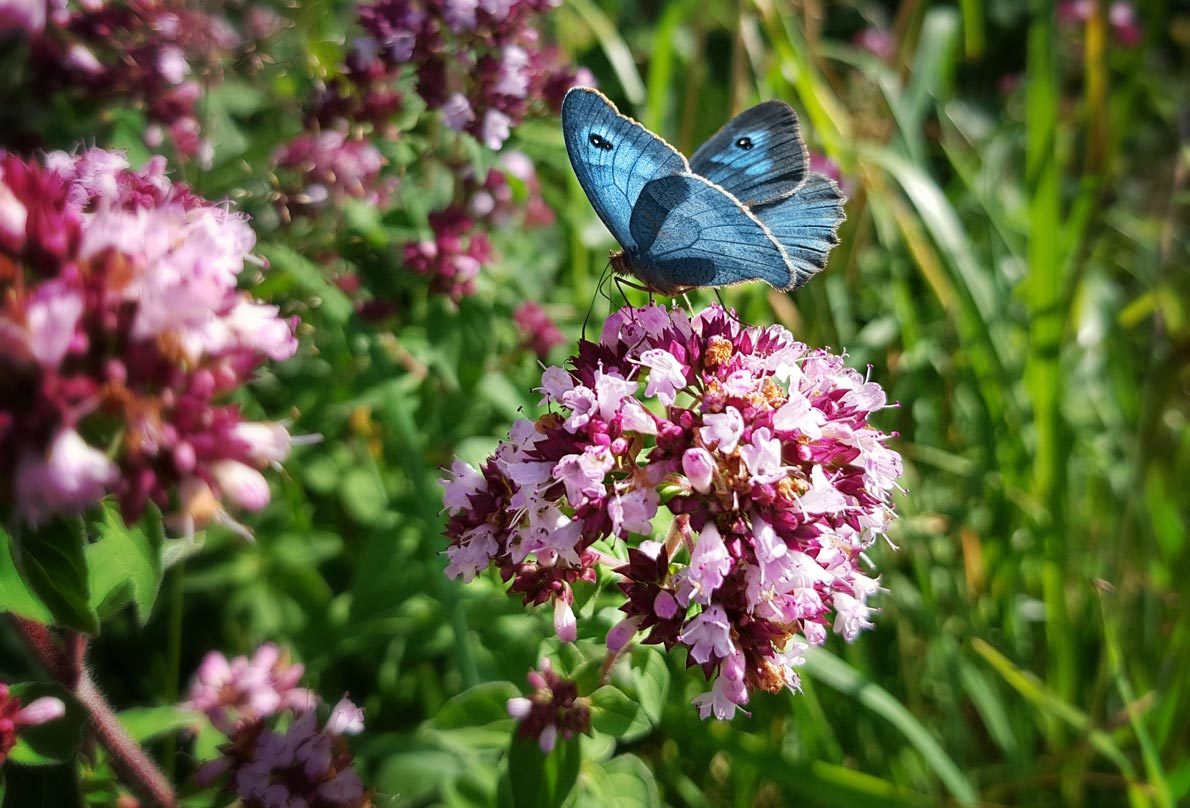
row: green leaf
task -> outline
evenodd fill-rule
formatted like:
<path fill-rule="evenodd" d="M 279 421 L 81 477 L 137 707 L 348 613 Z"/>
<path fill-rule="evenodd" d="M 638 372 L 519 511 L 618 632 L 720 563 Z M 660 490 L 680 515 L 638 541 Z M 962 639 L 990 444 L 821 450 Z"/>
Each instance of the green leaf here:
<path fill-rule="evenodd" d="M 287 275 L 310 295 L 316 298 L 310 302 L 319 306 L 327 319 L 336 324 L 343 324 L 350 318 L 354 310 L 351 300 L 329 280 L 320 267 L 288 247 L 275 243 L 264 243 L 258 246 L 258 251 L 269 260 L 274 269 Z"/>
<path fill-rule="evenodd" d="M 161 512 L 151 505 L 141 523 L 130 527 L 125 525 L 118 508 L 114 503 L 104 502 L 103 519 L 97 526 L 100 540 L 86 546 L 85 553 L 89 573 L 91 606 L 104 618 L 114 615 L 131 599 L 134 603 L 140 625 L 146 625 L 159 590 L 163 569 L 163 551 L 164 537 Z"/>
<path fill-rule="evenodd" d="M 23 727 L 18 734 L 16 744 L 10 752 L 9 758 L 12 762 L 29 766 L 48 766 L 64 763 L 71 760 L 79 749 L 86 720 L 86 714 L 70 692 L 57 684 L 35 683 L 22 683 L 11 686 L 11 692 L 25 707 L 41 697 L 53 697 L 63 702 L 67 711 L 61 718 L 36 725 Z"/>
<path fill-rule="evenodd" d="M 442 730 L 481 726 L 502 721 L 512 721 L 507 711 L 507 703 L 509 699 L 520 695 L 516 687 L 508 682 L 490 682 L 477 685 L 452 698 L 441 708 L 430 722 L 434 728 Z"/>
<path fill-rule="evenodd" d="M 90 601 L 89 579 L 84 548 L 84 526 L 80 519 L 57 519 L 40 528 L 28 531 L 17 538 L 15 557 L 23 578 L 53 614 L 53 624 L 91 634 L 97 633 L 99 628 L 98 617 Z"/>
<path fill-rule="evenodd" d="M 9 613 L 47 625 L 53 621 L 53 615 L 49 609 L 26 583 L 21 576 L 14 558 L 15 549 L 7 532 L 0 526 L 0 612 Z"/>
<path fill-rule="evenodd" d="M 649 730 L 649 722 L 642 709 L 640 702 L 632 699 L 616 687 L 606 684 L 591 695 L 592 709 L 592 725 L 594 729 L 620 739 Z"/>
<path fill-rule="evenodd" d="M 165 706 L 133 708 L 121 711 L 118 715 L 121 724 L 132 738 L 139 744 L 143 745 L 158 738 L 183 731 L 202 727 L 205 723 L 203 714 L 198 711 L 184 709 L 170 704 Z"/>
<path fill-rule="evenodd" d="M 525 739 L 514 733 L 509 751 L 507 780 L 503 784 L 502 803 L 521 808 L 554 808 L 563 804 L 573 789 L 581 763 L 581 750 L 578 738 L 559 739 L 554 749 L 548 754 L 543 753 L 536 739 Z"/>
<path fill-rule="evenodd" d="M 809 648 L 806 653 L 806 671 L 814 678 L 854 698 L 865 707 L 889 721 L 916 749 L 957 801 L 964 805 L 974 805 L 978 798 L 976 789 L 929 731 L 899 702 L 887 691 L 867 680 L 857 671 L 838 658 L 819 648 Z"/>
<path fill-rule="evenodd" d="M 636 681 L 637 696 L 643 713 L 654 726 L 660 724 L 663 710 L 666 702 L 670 679 L 670 673 L 664 655 L 656 649 L 640 647 L 633 654 L 633 669 Z"/>
<path fill-rule="evenodd" d="M 641 759 L 633 755 L 625 754 L 616 757 L 605 764 L 588 766 L 584 771 L 583 794 L 577 802 L 578 806 L 614 805 L 620 808 L 650 808 L 662 804 L 653 774 Z"/>
<path fill-rule="evenodd" d="M 352 519 L 362 525 L 371 525 L 377 523 L 384 514 L 389 499 L 377 468 L 357 466 L 348 470 L 343 476 L 339 490 L 340 498 L 344 508 Z"/>

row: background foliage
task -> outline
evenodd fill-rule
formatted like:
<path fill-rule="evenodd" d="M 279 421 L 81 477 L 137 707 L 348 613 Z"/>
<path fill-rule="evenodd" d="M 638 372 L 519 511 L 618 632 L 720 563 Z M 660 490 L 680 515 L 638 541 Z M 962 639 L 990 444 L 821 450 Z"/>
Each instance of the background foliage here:
<path fill-rule="evenodd" d="M 348 202 L 333 218 L 285 227 L 275 216 L 260 167 L 279 141 L 298 133 L 303 92 L 339 64 L 349 8 L 325 2 L 278 10 L 292 23 L 262 64 L 230 66 L 201 106 L 216 151 L 209 169 L 190 164 L 181 175 L 209 198 L 229 197 L 252 214 L 270 265 L 253 292 L 303 317 L 302 352 L 261 379 L 242 403 L 253 417 L 293 418 L 293 433 L 321 433 L 322 443 L 296 449 L 249 544 L 214 527 L 200 552 L 171 567 L 145 627 L 132 609 L 106 625 L 91 651 L 94 673 L 117 705 L 170 705 L 208 648 L 244 653 L 267 639 L 290 647 L 324 696 L 347 692 L 366 709 L 368 731 L 354 746 L 379 805 L 550 803 L 578 776 L 572 804 L 773 805 L 1019 804 L 1172 805 L 1190 797 L 1190 619 L 1183 584 L 1190 563 L 1183 482 L 1190 474 L 1186 210 L 1189 17 L 1157 1 L 1136 7 L 1144 38 L 1131 48 L 1113 38 L 1106 4 L 1092 2 L 1089 22 L 1063 26 L 1046 0 L 872 3 L 569 0 L 550 16 L 557 42 L 627 111 L 689 153 L 732 113 L 762 98 L 784 98 L 798 109 L 813 149 L 837 162 L 852 201 L 830 269 L 793 297 L 754 284 L 724 293 L 747 322 L 783 322 L 808 344 L 842 347 L 901 403 L 880 425 L 898 431 L 907 469 L 895 543 L 872 551 L 886 588 L 877 630 L 810 657 L 804 695 L 755 698 L 751 718 L 703 724 L 688 702 L 704 685 L 677 660 L 643 649 L 619 685 L 633 700 L 604 709 L 577 767 L 566 748 L 543 761 L 535 746 L 513 742 L 504 707 L 542 652 L 558 653 L 547 612 L 528 618 L 494 578 L 463 586 L 443 576 L 439 475 L 453 454 L 480 461 L 521 410 L 536 412 L 537 359 L 523 350 L 511 314 L 524 299 L 543 302 L 574 344 L 611 246 L 571 174 L 554 117 L 528 121 L 511 141 L 533 159 L 558 223 L 541 231 L 509 227 L 494 234 L 499 257 L 457 307 L 402 267 L 400 245 L 426 231 L 426 213 L 449 200 L 455 176 L 418 165 L 419 148 L 469 148 L 421 125 L 378 144 L 403 179 L 391 210 Z M 123 109 L 92 131 L 64 116 L 57 147 L 83 137 L 145 157 L 135 113 Z M 332 278 L 350 268 L 394 305 L 381 324 L 361 317 Z M 194 767 L 191 742 L 164 731 L 151 748 L 179 778 Z M 883 59 L 852 41 L 871 25 L 889 31 L 896 51 Z M 0 674 L 16 679 L 30 674 L 11 637 L 5 639 Z M 611 616 L 581 621 L 580 647 L 601 643 Z M 476 148 L 462 156 L 482 164 L 492 156 Z M 595 329 L 608 303 L 595 300 Z"/>

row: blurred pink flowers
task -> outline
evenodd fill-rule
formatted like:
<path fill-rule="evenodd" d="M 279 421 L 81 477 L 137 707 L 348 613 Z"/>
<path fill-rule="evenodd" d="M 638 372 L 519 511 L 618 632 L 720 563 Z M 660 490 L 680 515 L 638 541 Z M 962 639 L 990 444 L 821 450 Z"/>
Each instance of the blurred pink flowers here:
<path fill-rule="evenodd" d="M 545 361 L 552 350 L 565 342 L 565 337 L 552 319 L 540 305 L 533 301 L 528 301 L 518 306 L 513 315 L 514 322 L 521 333 L 524 346 L 533 352 L 541 361 Z"/>
<path fill-rule="evenodd" d="M 223 18 L 168 0 L 136 0 L 124 3 L 52 3 L 23 0 L 0 0 L 0 32 L 21 30 L 30 41 L 32 90 L 36 93 L 67 92 L 84 101 L 96 96 L 112 96 L 141 103 L 149 123 L 144 139 L 156 148 L 168 133 L 179 158 L 211 160 L 211 144 L 201 137 L 196 107 L 202 91 L 196 78 L 238 45 L 238 38 Z"/>
<path fill-rule="evenodd" d="M 295 352 L 294 322 L 279 317 L 276 307 L 256 303 L 235 287 L 256 239 L 246 220 L 170 181 L 159 157 L 140 172 L 130 170 L 121 154 L 94 149 L 78 156 L 50 153 L 43 165 L 0 154 L 0 474 L 9 487 L 0 491 L 26 521 L 37 523 L 57 513 L 77 513 L 108 493 L 117 494 L 126 519 L 135 520 L 150 501 L 174 513 L 174 525 L 184 531 L 227 517 L 220 499 L 254 511 L 268 502 L 268 488 L 258 470 L 287 456 L 290 439 L 279 424 L 246 425 L 236 408 L 216 401 L 246 382 L 263 361 L 286 359 Z"/>
<path fill-rule="evenodd" d="M 404 249 L 404 262 L 412 271 L 429 278 L 431 291 L 446 295 L 455 303 L 474 292 L 476 279 L 483 265 L 493 258 L 493 250 L 487 234 L 477 229 L 475 221 L 456 206 L 429 214 L 429 223 L 433 233 L 432 239 L 406 245 Z"/>
<path fill-rule="evenodd" d="M 418 0 L 380 0 L 360 7 L 359 18 L 366 35 L 355 43 L 348 64 L 365 94 L 376 79 L 408 69 L 416 74 L 416 91 L 429 108 L 441 110 L 447 127 L 468 132 L 489 149 L 498 150 L 535 103 L 544 102 L 557 109 L 564 91 L 581 79 L 579 72 L 561 65 L 555 52 L 539 43 L 541 16 L 556 6 L 555 0 L 509 0 L 505 2 L 422 2 Z"/>
<path fill-rule="evenodd" d="M 229 660 L 219 651 L 211 651 L 205 656 L 191 683 L 186 706 L 204 713 L 215 727 L 230 735 L 237 726 L 275 715 L 287 710 L 303 712 L 313 709 L 319 700 L 307 689 L 296 687 L 304 671 L 303 665 L 290 663 L 273 643 L 265 643 L 251 657 L 239 656 Z"/>
<path fill-rule="evenodd" d="M 265 643 L 251 657 L 241 656 L 228 660 L 220 651 L 209 652 L 196 672 L 184 707 L 202 711 L 216 728 L 228 736 L 229 742 L 220 747 L 221 757 L 203 765 L 194 776 L 204 786 L 226 776 L 226 789 L 236 795 L 246 807 L 277 808 L 300 805 L 310 808 L 362 808 L 371 802 L 353 766 L 353 758 L 344 737 L 361 733 L 364 727 L 364 712 L 345 696 L 332 708 L 324 727 L 318 728 L 318 708 L 322 701 L 311 691 L 297 686 L 304 667 L 290 663 L 275 644 Z M 284 732 L 269 728 L 272 719 L 285 715 L 290 720 Z"/>
<path fill-rule="evenodd" d="M 730 717 L 756 690 L 798 689 L 802 648 L 825 641 L 829 628 L 849 640 L 871 625 L 868 599 L 880 585 L 859 570 L 863 552 L 887 530 L 893 515 L 889 497 L 901 472 L 900 455 L 883 445 L 889 436 L 869 425 L 868 416 L 887 405 L 882 388 L 844 365 L 842 357 L 798 343 L 783 327 L 747 327 L 716 305 L 691 318 L 680 309 L 625 308 L 608 320 L 599 343 L 582 342 L 568 369 L 547 367 L 540 390 L 552 411 L 534 421 L 521 421 L 479 471 L 457 460 L 445 482 L 449 575 L 467 580 L 492 565 L 528 605 L 551 602 L 567 616 L 575 580 L 594 580 L 596 563 L 617 567 L 626 616 L 607 638 L 615 652 L 641 631 L 646 642 L 687 648 L 687 665 L 698 665 L 715 686 L 696 702 L 703 716 Z M 591 546 L 601 538 L 625 541 L 627 562 L 605 555 Z M 651 532 L 662 503 L 672 516 L 668 533 L 655 541 Z M 554 617 L 564 641 L 576 635 L 569 620 Z"/>
<path fill-rule="evenodd" d="M 396 186 L 396 179 L 380 177 L 385 161 L 376 147 L 366 140 L 350 139 L 343 132 L 330 130 L 315 134 L 310 133 L 299 136 L 278 150 L 272 161 L 283 177 L 282 186 L 288 189 L 284 199 L 285 210 L 290 216 L 318 209 L 330 203 L 339 204 L 349 198 L 359 199 L 371 205 L 381 207 L 387 205 Z"/>
<path fill-rule="evenodd" d="M 4 763 L 9 753 L 16 742 L 22 728 L 46 723 L 62 717 L 65 713 L 65 705 L 61 700 L 53 697 L 41 697 L 24 706 L 18 698 L 12 694 L 7 684 L 0 682 L 0 766 Z"/>
<path fill-rule="evenodd" d="M 1108 7 L 1108 23 L 1116 40 L 1121 45 L 1129 48 L 1138 46 L 1143 38 L 1143 30 L 1137 18 L 1135 6 L 1127 0 L 1117 0 Z M 1090 19 L 1094 9 L 1093 0 L 1068 0 L 1059 5 L 1057 12 L 1059 22 L 1074 25 L 1084 24 Z"/>

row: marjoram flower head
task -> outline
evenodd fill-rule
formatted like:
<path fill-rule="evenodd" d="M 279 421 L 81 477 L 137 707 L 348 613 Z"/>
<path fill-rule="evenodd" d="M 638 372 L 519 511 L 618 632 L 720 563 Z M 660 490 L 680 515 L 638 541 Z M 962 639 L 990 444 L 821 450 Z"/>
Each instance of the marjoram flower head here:
<path fill-rule="evenodd" d="M 221 756 L 202 765 L 195 774 L 195 781 L 205 786 L 221 780 L 224 790 L 236 795 L 240 804 L 252 808 L 366 808 L 373 803 L 358 774 L 345 736 L 360 734 L 364 727 L 364 712 L 345 696 L 331 708 L 324 725 L 318 726 L 321 701 L 314 692 L 298 686 L 304 666 L 288 662 L 288 655 L 272 643 L 264 643 L 251 657 L 239 656 L 229 660 L 219 651 L 208 652 L 194 676 L 187 701 L 181 707 L 201 711 L 229 740 L 218 748 Z"/>
<path fill-rule="evenodd" d="M 607 321 L 599 342 L 582 342 L 566 368 L 547 367 L 539 389 L 550 411 L 535 420 L 521 420 L 479 470 L 457 460 L 444 483 L 450 576 L 469 580 L 491 566 L 527 604 L 552 603 L 559 638 L 572 641 L 578 631 L 572 606 L 574 583 L 594 580 L 596 564 L 608 565 L 618 573 L 624 619 L 607 635 L 609 650 L 617 654 L 638 634 L 646 644 L 685 648 L 687 665 L 699 667 L 714 684 L 694 701 L 704 717 L 730 718 L 758 690 L 799 689 L 798 667 L 808 644 L 822 644 L 831 630 L 849 641 L 872 624 L 868 598 L 881 587 L 861 569 L 865 550 L 887 532 L 893 515 L 890 497 L 901 471 L 901 459 L 868 417 L 887 405 L 881 387 L 845 365 L 843 357 L 797 342 L 784 327 L 747 327 L 718 305 L 690 317 L 682 309 L 623 308 Z M 618 551 L 613 554 L 593 545 L 603 539 Z"/>
<path fill-rule="evenodd" d="M 116 495 L 126 520 L 136 520 L 151 502 L 171 514 L 171 523 L 183 533 L 220 519 L 237 528 L 227 509 L 260 510 L 270 498 L 263 470 L 288 456 L 292 439 L 283 425 L 246 422 L 236 407 L 221 402 L 268 360 L 284 360 L 296 352 L 295 321 L 281 317 L 276 307 L 256 302 L 237 288 L 238 275 L 252 258 L 255 236 L 246 219 L 171 182 L 161 157 L 134 172 L 120 153 L 95 149 L 76 155 L 50 153 L 41 164 L 0 153 L 0 507 L 13 506 L 19 518 L 34 525 L 60 514 L 78 513 L 109 493 Z"/>

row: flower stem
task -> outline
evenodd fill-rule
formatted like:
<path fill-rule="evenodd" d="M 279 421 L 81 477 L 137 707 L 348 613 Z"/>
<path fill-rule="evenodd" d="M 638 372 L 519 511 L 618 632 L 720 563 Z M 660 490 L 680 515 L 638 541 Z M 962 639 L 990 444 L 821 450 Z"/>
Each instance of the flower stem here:
<path fill-rule="evenodd" d="M 30 651 L 53 678 L 70 690 L 89 716 L 89 732 L 108 754 L 113 768 L 122 782 L 145 799 L 146 804 L 163 808 L 176 808 L 178 802 L 171 785 L 144 750 L 128 734 L 85 668 L 86 636 L 73 632 L 67 632 L 65 651 L 45 626 L 30 620 L 14 617 L 13 624 Z"/>

